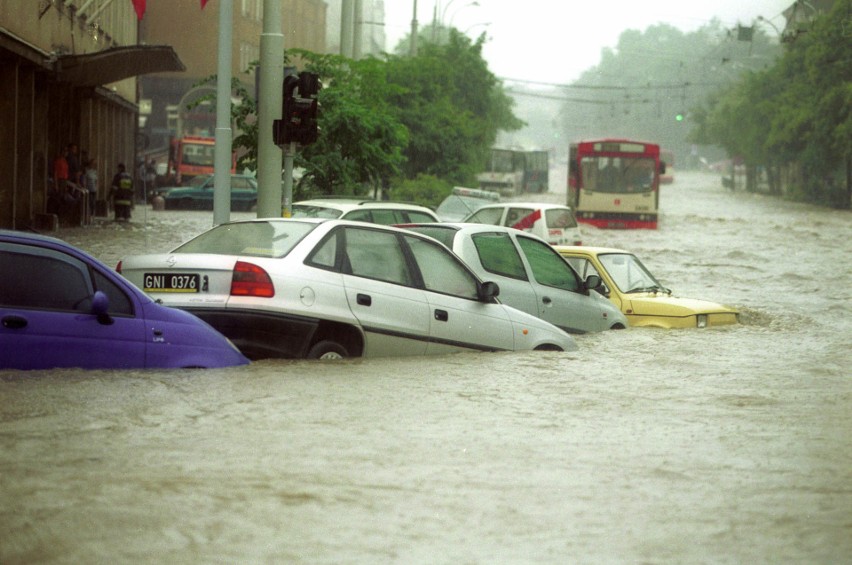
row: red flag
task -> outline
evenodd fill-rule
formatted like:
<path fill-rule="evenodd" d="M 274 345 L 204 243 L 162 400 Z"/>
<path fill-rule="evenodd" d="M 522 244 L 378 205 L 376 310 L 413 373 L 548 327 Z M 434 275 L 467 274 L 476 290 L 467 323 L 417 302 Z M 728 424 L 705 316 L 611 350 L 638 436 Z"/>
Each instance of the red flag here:
<path fill-rule="evenodd" d="M 205 6 L 208 1 L 209 0 L 200 0 L 201 4 L 201 9 L 204 9 Z"/>
<path fill-rule="evenodd" d="M 146 0 L 132 0 L 138 19 L 138 20 L 142 20 L 146 9 Z"/>

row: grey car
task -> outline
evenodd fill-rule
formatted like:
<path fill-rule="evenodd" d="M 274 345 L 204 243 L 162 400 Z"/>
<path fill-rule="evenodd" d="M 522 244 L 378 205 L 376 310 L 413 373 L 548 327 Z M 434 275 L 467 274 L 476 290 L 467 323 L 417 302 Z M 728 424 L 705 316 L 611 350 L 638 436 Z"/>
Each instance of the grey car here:
<path fill-rule="evenodd" d="M 407 225 L 405 228 L 430 236 L 443 243 L 454 252 L 479 276 L 495 281 L 501 289 L 500 299 L 503 303 L 543 319 L 570 333 L 583 333 L 626 328 L 628 324 L 626 317 L 614 304 L 593 290 L 601 285 L 601 278 L 595 274 L 585 280 L 544 240 L 534 235 L 504 226 L 455 223 Z"/>

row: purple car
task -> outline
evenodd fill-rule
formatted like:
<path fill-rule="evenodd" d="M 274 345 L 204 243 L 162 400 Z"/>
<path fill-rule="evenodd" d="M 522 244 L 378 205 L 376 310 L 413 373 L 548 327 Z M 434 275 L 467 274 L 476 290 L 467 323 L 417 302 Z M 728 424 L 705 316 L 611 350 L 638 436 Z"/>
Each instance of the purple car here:
<path fill-rule="evenodd" d="M 249 362 L 232 343 L 206 323 L 189 313 L 157 304 L 131 283 L 90 255 L 58 239 L 28 233 L 0 230 L 0 369 L 46 369 L 64 367 L 96 369 L 165 368 L 211 368 L 243 365 Z"/>

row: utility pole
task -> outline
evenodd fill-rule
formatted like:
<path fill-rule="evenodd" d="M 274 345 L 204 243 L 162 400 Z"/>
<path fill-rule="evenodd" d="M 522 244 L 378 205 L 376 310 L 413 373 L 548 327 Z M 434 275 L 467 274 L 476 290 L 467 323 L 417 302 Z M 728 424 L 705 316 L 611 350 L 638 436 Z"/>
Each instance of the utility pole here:
<path fill-rule="evenodd" d="M 353 58 L 353 32 L 354 10 L 354 0 L 342 0 L 341 21 L 340 55 L 349 58 Z"/>
<path fill-rule="evenodd" d="M 362 0 L 354 0 L 353 11 L 354 15 L 353 22 L 353 45 L 352 58 L 356 60 L 360 59 L 362 57 L 363 47 L 363 28 L 364 24 L 363 19 L 363 13 Z"/>
<path fill-rule="evenodd" d="M 283 97 L 283 61 L 284 39 L 281 29 L 281 0 L 264 0 L 263 17 L 263 29 L 260 40 L 260 91 L 258 97 L 258 169 L 257 173 L 258 189 L 257 217 L 282 217 L 282 152 L 273 139 L 273 122 L 281 117 Z M 289 202 L 286 197 L 283 202 L 284 206 L 288 206 Z"/>
<path fill-rule="evenodd" d="M 411 24 L 410 43 L 410 56 L 415 57 L 417 54 L 417 40 L 418 32 L 417 9 L 417 0 L 414 0 L 413 7 L 413 15 Z"/>
<path fill-rule="evenodd" d="M 214 156 L 214 205 L 213 226 L 228 222 L 230 218 L 231 167 L 232 155 L 231 102 L 232 22 L 232 0 L 220 0 L 219 5 L 217 101 Z"/>

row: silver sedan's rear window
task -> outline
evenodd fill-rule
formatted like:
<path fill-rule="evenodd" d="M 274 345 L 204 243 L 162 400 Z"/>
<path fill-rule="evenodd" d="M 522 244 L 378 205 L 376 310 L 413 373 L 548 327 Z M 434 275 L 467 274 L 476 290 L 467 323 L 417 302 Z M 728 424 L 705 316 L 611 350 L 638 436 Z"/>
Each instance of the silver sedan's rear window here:
<path fill-rule="evenodd" d="M 236 223 L 222 224 L 202 234 L 173 250 L 176 253 L 191 253 L 214 254 L 280 258 L 286 255 L 303 237 L 314 229 L 319 224 L 290 221 L 282 222 L 272 222 L 254 221 Z"/>

